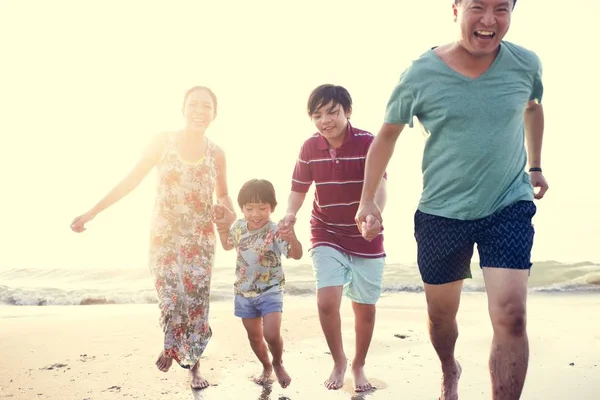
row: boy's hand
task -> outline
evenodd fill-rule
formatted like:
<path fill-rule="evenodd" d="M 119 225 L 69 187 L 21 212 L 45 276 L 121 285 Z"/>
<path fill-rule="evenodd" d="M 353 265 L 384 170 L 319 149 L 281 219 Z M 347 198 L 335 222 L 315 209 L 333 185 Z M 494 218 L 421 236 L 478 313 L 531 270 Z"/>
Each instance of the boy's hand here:
<path fill-rule="evenodd" d="M 222 231 L 228 231 L 235 220 L 235 214 L 225 206 L 220 204 L 215 204 L 212 208 L 212 213 L 213 221 L 217 226 L 217 230 Z"/>
<path fill-rule="evenodd" d="M 213 222 L 215 222 L 224 218 L 225 216 L 225 206 L 218 204 L 214 204 L 212 207 L 212 218 Z"/>
<path fill-rule="evenodd" d="M 364 238 L 369 242 L 378 236 L 381 230 L 381 224 L 379 220 L 373 214 L 368 214 L 365 219 L 361 224 L 361 233 Z"/>
<path fill-rule="evenodd" d="M 282 228 L 282 223 L 280 222 L 279 228 L 280 238 L 285 241 L 289 243 L 293 242 L 293 241 L 297 240 L 293 226 L 293 225 L 287 228 Z"/>
<path fill-rule="evenodd" d="M 295 221 L 296 223 L 296 218 L 294 214 L 288 213 L 284 217 L 278 224 L 280 234 L 282 238 L 287 237 L 295 237 L 294 229 Z"/>

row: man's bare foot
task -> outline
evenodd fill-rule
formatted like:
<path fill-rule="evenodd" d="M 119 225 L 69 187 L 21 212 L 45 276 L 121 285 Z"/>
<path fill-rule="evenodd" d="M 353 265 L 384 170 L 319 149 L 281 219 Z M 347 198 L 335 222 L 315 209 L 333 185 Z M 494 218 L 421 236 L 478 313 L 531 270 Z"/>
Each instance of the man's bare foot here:
<path fill-rule="evenodd" d="M 263 385 L 271 382 L 271 375 L 273 371 L 273 367 L 271 366 L 266 366 L 268 367 L 264 367 L 263 371 L 260 375 L 256 376 L 253 380 L 255 383 L 259 385 Z"/>
<path fill-rule="evenodd" d="M 170 368 L 172 364 L 173 360 L 171 357 L 166 356 L 164 351 L 161 351 L 157 360 L 155 364 L 159 370 L 163 372 L 167 372 Z"/>
<path fill-rule="evenodd" d="M 191 379 L 191 383 L 190 384 L 192 389 L 197 390 L 203 389 L 208 387 L 209 385 L 208 381 L 200 375 L 200 365 L 199 361 L 190 369 L 189 374 Z"/>
<path fill-rule="evenodd" d="M 282 363 L 280 362 L 278 363 L 274 363 L 273 365 L 274 371 L 279 383 L 282 388 L 286 388 L 290 385 L 291 381 L 291 377 L 289 376 Z"/>
<path fill-rule="evenodd" d="M 335 364 L 330 376 L 324 383 L 325 387 L 330 390 L 337 390 L 343 387 L 345 374 L 347 366 L 345 362 L 342 364 Z"/>
<path fill-rule="evenodd" d="M 352 370 L 354 382 L 354 390 L 357 392 L 365 392 L 374 389 L 374 388 L 368 380 L 364 372 L 364 368 L 361 366 L 356 366 L 352 365 Z"/>
<path fill-rule="evenodd" d="M 461 366 L 459 362 L 455 360 L 455 364 L 452 368 L 447 371 L 442 371 L 443 375 L 442 380 L 441 392 L 442 390 L 441 396 L 439 400 L 459 400 L 458 391 L 458 385 L 462 370 Z"/>

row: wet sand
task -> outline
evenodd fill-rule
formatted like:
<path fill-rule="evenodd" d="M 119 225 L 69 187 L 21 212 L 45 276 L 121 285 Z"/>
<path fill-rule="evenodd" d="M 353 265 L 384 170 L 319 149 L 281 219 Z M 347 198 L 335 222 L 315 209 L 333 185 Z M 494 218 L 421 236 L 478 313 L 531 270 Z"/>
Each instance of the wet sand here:
<path fill-rule="evenodd" d="M 344 389 L 329 392 L 322 384 L 329 374 L 332 363 L 318 321 L 314 296 L 300 297 L 286 296 L 283 331 L 285 343 L 284 364 L 292 378 L 291 386 L 284 390 L 276 383 L 269 388 L 260 387 L 251 381 L 251 377 L 262 371 L 248 344 L 241 322 L 233 316 L 231 302 L 214 302 L 211 307 L 211 323 L 214 335 L 202 359 L 202 371 L 212 385 L 203 391 L 191 391 L 186 371 L 175 364 L 168 373 L 159 372 L 154 364 L 161 348 L 162 333 L 158 325 L 157 305 L 102 305 L 88 306 L 0 307 L 0 341 L 2 349 L 0 360 L 0 399 L 20 400 L 45 399 L 51 400 L 150 399 L 257 399 L 261 400 L 336 399 L 436 399 L 439 394 L 440 367 L 428 338 L 425 320 L 425 302 L 423 294 L 402 293 L 384 296 L 379 304 L 376 328 L 365 371 L 378 390 L 365 394 L 353 393 L 349 368 Z M 522 399 L 543 400 L 574 398 L 580 400 L 597 399 L 600 392 L 600 331 L 596 328 L 600 297 L 596 294 L 531 294 L 529 300 L 529 331 L 531 354 L 529 373 Z M 487 313 L 485 293 L 464 293 L 459 316 L 460 336 L 456 351 L 463 368 L 460 388 L 461 399 L 491 399 L 487 362 L 492 332 Z M 353 318 L 349 302 L 345 300 L 342 305 L 344 343 L 348 358 L 352 357 L 354 346 Z"/>

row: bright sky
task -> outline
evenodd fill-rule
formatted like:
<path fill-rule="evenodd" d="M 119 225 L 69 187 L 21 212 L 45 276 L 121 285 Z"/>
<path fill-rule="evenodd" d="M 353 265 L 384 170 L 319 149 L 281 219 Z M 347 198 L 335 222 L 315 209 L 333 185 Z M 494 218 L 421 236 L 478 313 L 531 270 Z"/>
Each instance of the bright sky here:
<path fill-rule="evenodd" d="M 209 137 L 223 147 L 227 154 L 230 193 L 234 199 L 242 182 L 260 176 L 274 182 L 281 206 L 273 216 L 278 219 L 284 210 L 292 170 L 301 142 L 315 131 L 304 113 L 307 96 L 315 86 L 327 82 L 344 85 L 354 97 L 353 125 L 376 133 L 381 124 L 387 99 L 402 70 L 425 49 L 455 39 L 450 0 L 401 2 L 376 0 L 354 5 L 346 0 L 260 1 L 182 1 L 160 2 L 110 0 L 102 2 L 24 0 L 0 2 L 0 36 L 2 40 L 2 67 L 0 71 L 0 110 L 2 197 L 0 209 L 2 244 L 0 268 L 31 267 L 146 267 L 147 240 L 156 179 L 152 173 L 134 193 L 97 217 L 83 235 L 72 234 L 68 226 L 74 217 L 90 208 L 128 172 L 153 133 L 182 127 L 180 108 L 184 91 L 192 85 L 209 85 L 219 97 L 219 116 L 208 131 Z M 507 39 L 535 50 L 544 64 L 546 128 L 542 166 L 552 189 L 538 205 L 534 260 L 600 261 L 600 190 L 597 183 L 599 136 L 594 128 L 598 105 L 593 96 L 600 92 L 594 55 L 597 35 L 584 33 L 596 25 L 600 7 L 595 0 L 576 0 L 551 6 L 547 0 L 519 0 Z M 403 132 L 389 170 L 389 200 L 385 215 L 388 262 L 413 262 L 416 257 L 412 219 L 421 189 L 420 164 L 424 138 L 416 129 Z M 298 235 L 307 247 L 310 200 L 299 214 Z M 217 264 L 231 263 L 234 254 L 217 253 Z"/>

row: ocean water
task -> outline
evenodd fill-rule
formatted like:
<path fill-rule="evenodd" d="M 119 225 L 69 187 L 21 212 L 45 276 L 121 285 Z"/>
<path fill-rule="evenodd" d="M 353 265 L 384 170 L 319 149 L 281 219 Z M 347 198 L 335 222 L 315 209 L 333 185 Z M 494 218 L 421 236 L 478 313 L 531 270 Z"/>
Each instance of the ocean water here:
<path fill-rule="evenodd" d="M 113 304 L 157 303 L 157 298 L 151 273 L 147 268 L 131 269 L 40 269 L 12 269 L 0 271 L 0 305 L 11 306 L 25 305 L 30 306 L 61 305 Z M 529 285 L 531 292 L 553 292 L 557 293 L 576 292 L 600 292 L 600 264 L 590 262 L 564 263 L 554 261 L 534 262 Z M 383 287 L 384 296 L 402 292 L 421 292 L 423 288 L 416 264 L 389 263 L 385 269 Z M 306 264 L 286 267 L 286 296 L 305 296 L 314 294 L 314 281 L 311 266 Z M 229 300 L 234 296 L 232 287 L 235 276 L 233 267 L 216 267 L 213 271 L 211 301 Z M 481 292 L 485 290 L 482 275 L 477 264 L 472 264 L 473 279 L 465 281 L 464 291 Z"/>

